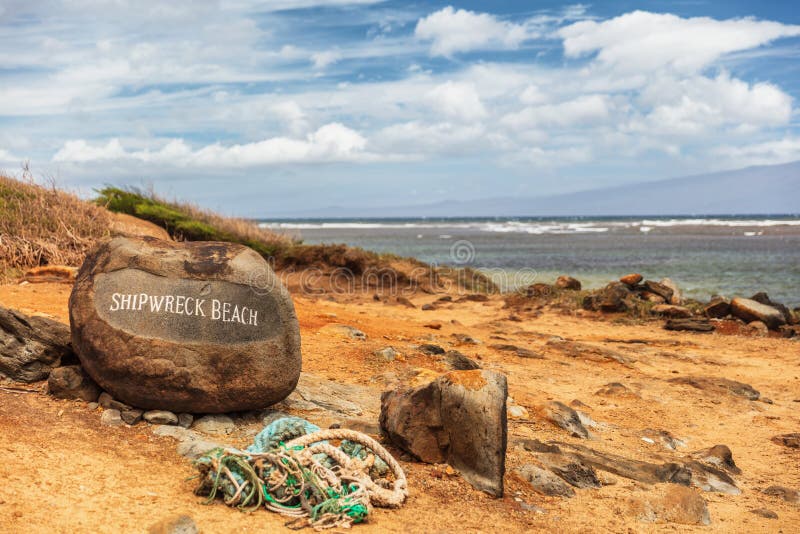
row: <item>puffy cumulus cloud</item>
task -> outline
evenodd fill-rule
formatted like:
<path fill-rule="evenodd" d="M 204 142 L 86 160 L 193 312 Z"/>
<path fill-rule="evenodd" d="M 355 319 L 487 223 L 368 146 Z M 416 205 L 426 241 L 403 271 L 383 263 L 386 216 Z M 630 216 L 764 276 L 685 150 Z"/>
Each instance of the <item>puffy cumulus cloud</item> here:
<path fill-rule="evenodd" d="M 763 128 L 789 124 L 792 114 L 792 98 L 773 84 L 765 83 L 750 84 L 734 78 L 723 72 L 714 78 L 696 76 L 683 79 L 669 78 L 659 78 L 640 93 L 639 104 L 652 109 L 643 119 L 634 119 L 630 125 L 633 130 L 680 136 L 693 136 L 705 134 L 723 127 L 742 132 L 754 131 Z"/>
<path fill-rule="evenodd" d="M 389 126 L 378 131 L 373 141 L 375 145 L 386 150 L 390 150 L 413 157 L 423 154 L 459 154 L 469 151 L 473 151 L 482 145 L 486 135 L 486 128 L 480 124 L 464 124 L 448 122 L 428 123 L 421 121 L 410 121 Z"/>
<path fill-rule="evenodd" d="M 469 121 L 479 120 L 487 116 L 487 112 L 474 85 L 468 82 L 454 82 L 448 81 L 435 87 L 424 96 L 430 104 L 434 111 L 456 120 Z"/>
<path fill-rule="evenodd" d="M 603 122 L 610 117 L 609 97 L 605 95 L 585 95 L 569 100 L 557 103 L 538 106 L 531 106 L 506 115 L 501 119 L 501 123 L 514 129 L 525 129 L 546 126 L 557 126 L 562 127 Z"/>
<path fill-rule="evenodd" d="M 158 150 L 147 149 L 127 151 L 118 139 L 112 139 L 105 144 L 91 145 L 84 140 L 67 141 L 53 157 L 54 162 L 80 163 L 127 160 L 136 162 L 180 166 L 195 166 L 240 168 L 290 163 L 356 162 L 374 159 L 373 155 L 366 152 L 367 140 L 357 132 L 339 123 L 329 123 L 302 139 L 283 137 L 275 137 L 256 142 L 226 146 L 218 143 L 194 150 L 181 139 L 171 140 Z"/>
<path fill-rule="evenodd" d="M 800 35 L 800 26 L 746 18 L 726 20 L 718 20 L 706 17 L 682 18 L 676 15 L 636 11 L 603 21 L 580 21 L 559 29 L 555 34 L 563 40 L 565 54 L 571 58 L 597 52 L 597 62 L 622 71 L 645 72 L 667 67 L 683 73 L 696 72 L 710 64 L 724 54 L 754 48 L 780 38 Z"/>
<path fill-rule="evenodd" d="M 792 162 L 800 159 L 800 137 L 787 136 L 780 139 L 751 144 L 739 145 L 726 145 L 715 148 L 713 154 L 724 161 L 726 166 L 737 167 L 752 165 L 766 165 Z"/>
<path fill-rule="evenodd" d="M 323 69 L 332 64 L 333 64 L 342 59 L 342 55 L 340 52 L 333 50 L 312 53 L 311 58 L 314 69 Z"/>
<path fill-rule="evenodd" d="M 431 42 L 431 54 L 437 56 L 450 56 L 456 53 L 488 48 L 516 48 L 529 37 L 525 26 L 503 21 L 488 13 L 478 13 L 462 9 L 456 10 L 450 5 L 419 20 L 415 29 L 415 35 L 418 39 Z"/>
<path fill-rule="evenodd" d="M 19 163 L 23 160 L 16 156 L 9 151 L 5 149 L 0 149 L 0 162 L 5 163 Z"/>

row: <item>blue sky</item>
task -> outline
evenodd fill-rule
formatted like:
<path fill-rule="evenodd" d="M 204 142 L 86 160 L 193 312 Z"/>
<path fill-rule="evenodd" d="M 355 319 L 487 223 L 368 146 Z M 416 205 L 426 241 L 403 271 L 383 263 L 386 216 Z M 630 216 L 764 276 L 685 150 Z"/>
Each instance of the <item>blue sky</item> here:
<path fill-rule="evenodd" d="M 194 201 L 224 212 L 250 216 L 284 215 L 325 206 L 396 206 L 500 196 L 538 196 L 800 159 L 800 132 L 797 103 L 800 96 L 800 14 L 792 2 L 602 2 L 569 5 L 557 2 L 412 2 L 281 0 L 273 2 L 74 0 L 70 2 L 0 0 L 0 168 L 18 174 L 21 160 L 30 160 L 35 175 L 54 177 L 60 185 L 87 194 L 103 184 L 151 186 L 164 195 Z"/>

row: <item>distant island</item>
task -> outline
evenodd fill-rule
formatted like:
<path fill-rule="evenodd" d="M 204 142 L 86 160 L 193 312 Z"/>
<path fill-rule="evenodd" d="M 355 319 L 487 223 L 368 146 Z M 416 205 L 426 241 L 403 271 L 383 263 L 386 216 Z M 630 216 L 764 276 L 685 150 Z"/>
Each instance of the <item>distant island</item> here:
<path fill-rule="evenodd" d="M 780 165 L 756 166 L 737 170 L 667 179 L 646 183 L 632 184 L 565 194 L 537 197 L 502 197 L 461 201 L 444 201 L 430 204 L 382 207 L 342 206 L 281 213 L 277 212 L 270 213 L 270 218 L 339 218 L 346 214 L 347 218 L 437 217 L 612 216 L 720 215 L 725 214 L 747 215 L 760 214 L 800 214 L 800 160 Z"/>

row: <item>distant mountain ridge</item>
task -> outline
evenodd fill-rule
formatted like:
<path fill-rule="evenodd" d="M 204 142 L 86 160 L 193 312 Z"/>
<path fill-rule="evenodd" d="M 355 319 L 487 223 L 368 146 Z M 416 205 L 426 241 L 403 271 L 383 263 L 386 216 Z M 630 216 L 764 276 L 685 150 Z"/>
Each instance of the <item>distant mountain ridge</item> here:
<path fill-rule="evenodd" d="M 705 215 L 800 214 L 800 160 L 780 165 L 756 166 L 737 170 L 698 175 L 549 196 L 524 198 L 503 197 L 464 201 L 446 201 L 423 205 L 374 208 L 364 207 L 333 207 L 276 216 L 295 218 L 412 217 L 451 217 L 630 216 Z"/>

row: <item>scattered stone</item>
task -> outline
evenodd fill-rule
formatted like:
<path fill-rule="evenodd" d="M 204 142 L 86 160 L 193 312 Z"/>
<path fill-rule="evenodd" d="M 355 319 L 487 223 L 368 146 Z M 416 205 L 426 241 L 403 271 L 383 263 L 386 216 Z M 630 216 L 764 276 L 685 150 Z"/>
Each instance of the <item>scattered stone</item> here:
<path fill-rule="evenodd" d="M 190 428 L 194 420 L 194 415 L 187 413 L 179 413 L 178 416 L 178 426 L 185 428 Z"/>
<path fill-rule="evenodd" d="M 487 295 L 483 294 L 469 294 L 462 298 L 467 301 L 480 302 L 485 302 L 489 301 L 489 297 Z"/>
<path fill-rule="evenodd" d="M 644 286 L 646 290 L 659 296 L 663 298 L 666 303 L 671 303 L 672 298 L 674 293 L 674 290 L 665 284 L 649 280 L 644 281 Z"/>
<path fill-rule="evenodd" d="M 57 367 L 51 371 L 48 378 L 48 393 L 57 398 L 83 400 L 89 402 L 95 402 L 100 394 L 100 388 L 83 370 L 81 366 L 77 365 L 69 365 L 71 366 Z"/>
<path fill-rule="evenodd" d="M 707 318 L 692 318 L 680 319 L 676 318 L 667 320 L 664 328 L 668 330 L 677 331 L 711 332 L 715 330 L 714 324 L 713 326 Z"/>
<path fill-rule="evenodd" d="M 529 349 L 520 347 L 510 344 L 495 344 L 490 346 L 492 348 L 496 350 L 507 352 L 512 352 L 518 357 L 534 359 L 544 359 L 544 356 L 540 354 Z"/>
<path fill-rule="evenodd" d="M 0 306 L 0 377 L 4 376 L 19 382 L 30 383 L 47 379 L 52 369 L 61 365 L 61 361 L 74 357 L 70 342 L 69 327 L 54 320 L 39 316 L 28 316 L 17 311 Z"/>
<path fill-rule="evenodd" d="M 430 355 L 440 355 L 446 352 L 443 348 L 437 345 L 433 344 L 423 344 L 418 347 L 419 351 L 425 354 Z"/>
<path fill-rule="evenodd" d="M 711 391 L 726 392 L 736 396 L 755 401 L 760 398 L 760 392 L 756 390 L 751 386 L 747 384 L 724 378 L 714 377 L 676 377 L 668 380 L 671 383 L 688 385 L 697 389 Z"/>
<path fill-rule="evenodd" d="M 310 373 L 302 373 L 295 391 L 281 403 L 275 406 L 275 409 L 311 411 L 328 411 L 335 415 L 354 416 L 360 416 L 367 412 L 377 414 L 380 409 L 380 392 L 371 388 L 354 384 L 346 384 L 328 380 Z"/>
<path fill-rule="evenodd" d="M 141 408 L 196 413 L 214 413 L 260 409 L 279 401 L 291 393 L 299 378 L 301 363 L 299 327 L 290 295 L 261 255 L 241 244 L 213 242 L 170 242 L 149 238 L 117 238 L 103 243 L 87 257 L 79 273 L 70 298 L 70 317 L 73 346 L 86 372 L 117 399 Z"/>
<path fill-rule="evenodd" d="M 612 282 L 603 288 L 585 297 L 582 304 L 584 309 L 592 311 L 610 312 L 626 312 L 629 308 L 630 289 L 627 285 L 620 282 Z"/>
<path fill-rule="evenodd" d="M 529 438 L 515 440 L 515 443 L 522 446 L 526 451 L 538 453 L 559 453 L 561 452 L 560 448 L 556 445 L 545 443 L 540 440 Z"/>
<path fill-rule="evenodd" d="M 476 345 L 481 343 L 480 341 L 466 334 L 455 333 L 451 335 L 461 344 Z"/>
<path fill-rule="evenodd" d="M 573 437 L 589 438 L 589 433 L 582 423 L 578 414 L 575 410 L 560 402 L 556 401 L 551 401 L 544 406 L 544 415 L 546 419 L 561 428 L 570 432 Z"/>
<path fill-rule="evenodd" d="M 104 408 L 111 408 L 116 409 L 121 412 L 132 409 L 134 408 L 122 402 L 116 400 L 110 395 L 106 392 L 102 392 L 98 398 L 98 404 Z"/>
<path fill-rule="evenodd" d="M 367 335 L 362 331 L 352 326 L 341 324 L 330 324 L 325 326 L 322 330 L 333 333 L 340 336 L 361 341 L 367 340 Z"/>
<path fill-rule="evenodd" d="M 644 290 L 639 290 L 638 294 L 641 299 L 654 304 L 665 304 L 666 300 L 661 296 L 651 292 Z"/>
<path fill-rule="evenodd" d="M 120 412 L 121 417 L 124 422 L 129 425 L 134 425 L 138 423 L 142 420 L 144 412 L 138 409 L 131 409 Z"/>
<path fill-rule="evenodd" d="M 723 318 L 729 315 L 731 310 L 730 301 L 722 297 L 714 297 L 708 304 L 704 306 L 704 313 L 710 318 Z"/>
<path fill-rule="evenodd" d="M 426 311 L 432 311 L 437 309 L 437 308 L 434 304 L 428 303 L 429 304 L 424 304 L 421 308 L 421 310 Z"/>
<path fill-rule="evenodd" d="M 635 286 L 640 283 L 643 279 L 643 275 L 636 273 L 631 273 L 620 278 L 619 281 L 631 287 Z"/>
<path fill-rule="evenodd" d="M 759 508 L 757 509 L 753 509 L 749 512 L 761 517 L 769 519 L 778 519 L 778 515 L 774 512 L 768 509 L 764 508 Z"/>
<path fill-rule="evenodd" d="M 787 323 L 781 311 L 771 306 L 758 302 L 754 300 L 737 297 L 731 301 L 731 314 L 741 319 L 747 323 L 754 321 L 760 321 L 767 325 L 769 329 L 776 330 L 782 325 Z"/>
<path fill-rule="evenodd" d="M 760 337 L 764 337 L 768 335 L 769 329 L 766 324 L 761 321 L 753 321 L 748 323 L 748 327 L 753 331 Z"/>
<path fill-rule="evenodd" d="M 557 336 L 554 336 L 546 342 L 546 346 L 558 350 L 568 357 L 577 358 L 598 362 L 604 362 L 615 361 L 624 365 L 629 366 L 636 361 L 636 358 L 611 349 L 603 347 L 599 347 L 585 343 L 566 340 Z"/>
<path fill-rule="evenodd" d="M 191 517 L 187 515 L 178 515 L 176 516 L 166 518 L 151 526 L 148 530 L 148 534 L 199 534 L 199 530 Z"/>
<path fill-rule="evenodd" d="M 177 425 L 178 419 L 174 413 L 166 410 L 150 410 L 143 413 L 143 417 L 145 421 L 152 424 L 165 425 Z"/>
<path fill-rule="evenodd" d="M 800 335 L 800 327 L 796 325 L 788 326 L 790 325 L 784 325 L 779 328 L 780 335 L 785 338 L 793 338 Z"/>
<path fill-rule="evenodd" d="M 783 500 L 789 503 L 800 505 L 800 491 L 781 486 L 774 485 L 762 490 L 764 494 L 781 498 Z"/>
<path fill-rule="evenodd" d="M 785 447 L 797 449 L 800 448 L 800 433 L 787 433 L 789 434 L 778 435 L 771 438 L 771 441 L 779 445 L 785 446 Z"/>
<path fill-rule="evenodd" d="M 793 318 L 791 312 L 788 307 L 781 303 L 775 302 L 770 299 L 766 292 L 759 292 L 752 296 L 751 299 L 762 304 L 772 307 L 780 311 L 784 318 L 787 324 L 793 324 Z"/>
<path fill-rule="evenodd" d="M 507 384 L 505 375 L 491 371 L 473 370 L 450 372 L 426 385 L 411 389 L 400 389 L 384 392 L 381 397 L 380 425 L 392 443 L 427 463 L 448 463 L 458 470 L 470 484 L 496 497 L 502 496 L 507 436 L 506 404 Z"/>
<path fill-rule="evenodd" d="M 566 275 L 562 275 L 557 278 L 554 285 L 560 289 L 571 290 L 575 290 L 580 291 L 582 286 L 580 281 L 572 277 Z"/>
<path fill-rule="evenodd" d="M 689 525 L 709 525 L 711 521 L 706 502 L 695 490 L 679 485 L 660 485 L 640 497 L 634 496 L 629 499 L 629 511 L 641 521 L 651 523 L 675 523 Z"/>
<path fill-rule="evenodd" d="M 232 433 L 235 428 L 235 423 L 230 417 L 223 415 L 206 415 L 196 420 L 192 427 L 196 431 L 207 434 L 218 435 L 226 435 Z"/>
<path fill-rule="evenodd" d="M 625 385 L 619 382 L 612 382 L 605 385 L 595 392 L 595 395 L 608 397 L 633 398 L 640 396 Z"/>
<path fill-rule="evenodd" d="M 179 442 L 177 449 L 177 453 L 182 456 L 192 460 L 195 460 L 207 454 L 214 449 L 222 447 L 222 445 L 215 442 L 203 440 L 184 440 Z"/>
<path fill-rule="evenodd" d="M 682 294 L 679 288 L 676 283 L 669 278 L 665 278 L 660 281 L 661 285 L 668 288 L 672 290 L 672 296 L 668 299 L 664 298 L 669 304 L 679 306 L 683 305 L 683 299 Z"/>
<path fill-rule="evenodd" d="M 741 470 L 735 463 L 733 457 L 732 452 L 728 446 L 719 444 L 707 449 L 694 452 L 691 456 L 697 460 L 734 474 L 741 474 Z"/>
<path fill-rule="evenodd" d="M 99 403 L 97 402 L 89 402 L 87 405 L 87 409 L 91 411 L 92 411 L 96 410 L 99 406 Z"/>
<path fill-rule="evenodd" d="M 692 316 L 692 313 L 689 309 L 682 306 L 669 304 L 656 304 L 651 309 L 651 313 L 673 318 L 688 318 Z"/>
<path fill-rule="evenodd" d="M 105 409 L 101 415 L 100 420 L 101 424 L 107 426 L 121 426 L 123 423 L 120 412 L 115 409 Z"/>
<path fill-rule="evenodd" d="M 451 350 L 446 352 L 443 358 L 447 365 L 452 370 L 471 370 L 480 369 L 481 367 L 478 363 L 456 350 Z"/>
<path fill-rule="evenodd" d="M 443 296 L 438 298 L 437 301 L 438 302 L 452 302 L 453 300 L 451 296 L 449 295 L 445 295 Z"/>
<path fill-rule="evenodd" d="M 643 432 L 647 438 L 651 439 L 654 443 L 658 443 L 665 449 L 675 451 L 680 447 L 684 447 L 687 445 L 684 441 L 674 437 L 669 432 L 662 430 L 645 429 Z"/>
<path fill-rule="evenodd" d="M 573 497 L 575 493 L 574 489 L 562 479 L 551 471 L 532 464 L 525 464 L 515 470 L 517 475 L 522 479 L 530 484 L 534 490 L 545 495 L 552 496 L 558 496 L 568 498 Z"/>
<path fill-rule="evenodd" d="M 432 323 L 427 323 L 423 325 L 425 328 L 429 328 L 435 330 L 440 330 L 442 327 L 442 323 L 438 322 L 430 322 Z"/>
<path fill-rule="evenodd" d="M 393 361 L 400 353 L 393 348 L 394 347 L 389 346 L 379 349 L 373 352 L 373 355 L 388 362 Z"/>
<path fill-rule="evenodd" d="M 537 455 L 537 459 L 548 469 L 571 485 L 578 488 L 598 488 L 602 486 L 594 469 L 576 457 L 560 454 L 542 453 Z"/>
<path fill-rule="evenodd" d="M 403 296 L 398 296 L 396 300 L 398 304 L 402 305 L 409 308 L 416 308 L 416 305 L 415 305 L 407 298 Z"/>

